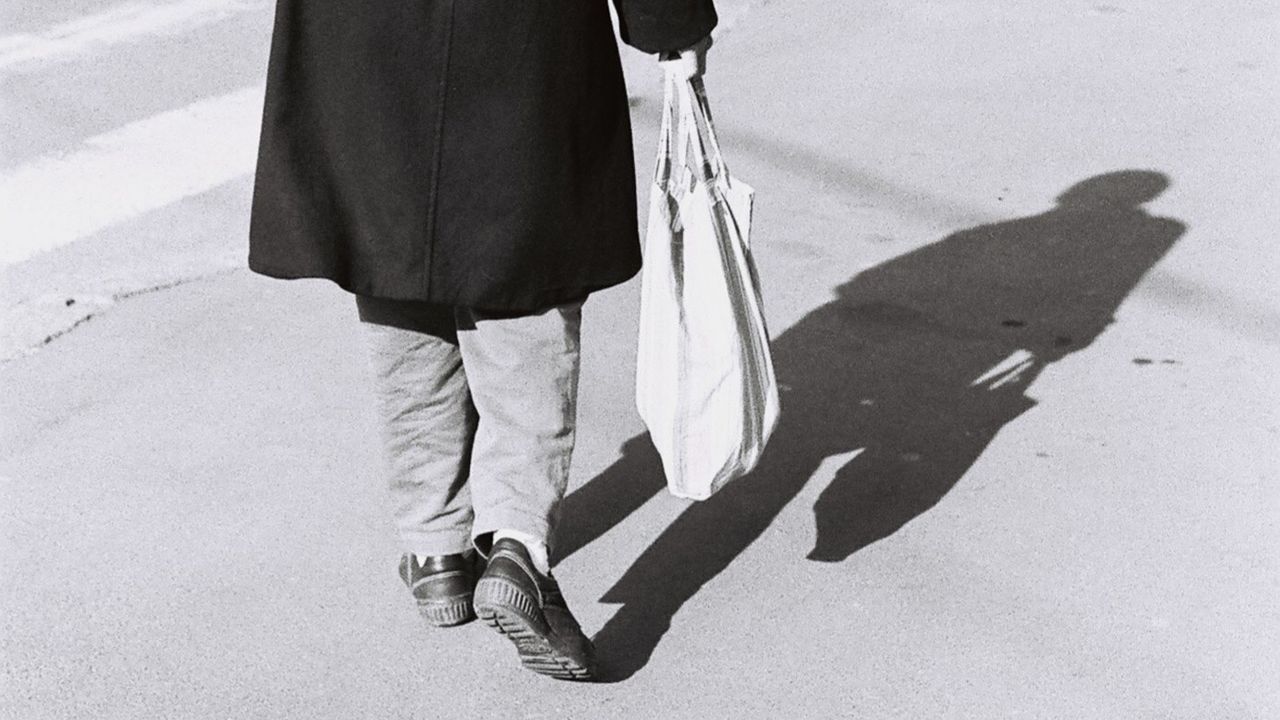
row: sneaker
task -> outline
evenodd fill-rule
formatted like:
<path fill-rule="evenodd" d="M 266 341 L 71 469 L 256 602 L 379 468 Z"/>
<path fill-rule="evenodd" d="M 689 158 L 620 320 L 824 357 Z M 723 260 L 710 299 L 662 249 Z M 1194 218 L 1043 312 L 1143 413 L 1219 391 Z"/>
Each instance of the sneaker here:
<path fill-rule="evenodd" d="M 419 612 L 429 624 L 439 627 L 445 627 L 463 624 L 475 618 L 472 601 L 477 572 L 475 554 L 460 554 L 428 556 L 421 565 L 414 554 L 404 554 L 400 560 L 399 571 L 400 577 L 410 589 L 418 605 Z"/>
<path fill-rule="evenodd" d="M 486 569 L 477 583 L 475 593 L 475 612 L 481 620 L 513 642 L 523 665 L 534 672 L 564 680 L 589 680 L 595 673 L 594 649 L 570 611 L 555 579 L 536 570 L 524 546 L 514 539 L 504 538 L 494 543 Z"/>

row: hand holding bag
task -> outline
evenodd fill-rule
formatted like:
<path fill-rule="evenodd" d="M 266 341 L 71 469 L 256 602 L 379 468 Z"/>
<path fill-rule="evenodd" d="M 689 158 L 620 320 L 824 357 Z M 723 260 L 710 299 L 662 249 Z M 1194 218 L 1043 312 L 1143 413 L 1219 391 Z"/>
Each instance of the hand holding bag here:
<path fill-rule="evenodd" d="M 754 469 L 779 418 L 779 401 L 756 271 L 748 248 L 754 189 L 730 175 L 721 153 L 701 78 L 683 82 L 669 78 L 665 89 L 661 132 L 650 205 L 642 281 L 636 406 L 661 457 L 669 491 L 676 496 L 698 500 L 708 498 L 729 481 Z M 679 126 L 674 120 L 678 104 Z"/>

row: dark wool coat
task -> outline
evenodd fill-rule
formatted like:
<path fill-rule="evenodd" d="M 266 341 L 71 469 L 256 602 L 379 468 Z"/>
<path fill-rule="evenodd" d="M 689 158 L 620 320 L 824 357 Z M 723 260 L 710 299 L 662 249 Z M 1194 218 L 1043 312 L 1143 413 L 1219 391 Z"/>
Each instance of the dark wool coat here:
<path fill-rule="evenodd" d="M 519 312 L 567 302 L 632 277 L 640 266 L 633 160 L 627 98 L 606 0 L 278 0 L 251 219 L 249 266 L 259 273 L 281 278 L 324 277 L 357 294 Z M 647 52 L 678 50 L 706 36 L 717 22 L 712 0 L 616 0 L 624 41 Z"/>

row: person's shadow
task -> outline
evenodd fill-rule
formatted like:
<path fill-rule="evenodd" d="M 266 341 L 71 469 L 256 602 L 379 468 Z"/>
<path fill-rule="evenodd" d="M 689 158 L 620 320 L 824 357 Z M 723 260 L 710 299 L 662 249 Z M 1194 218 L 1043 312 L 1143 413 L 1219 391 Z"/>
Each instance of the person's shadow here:
<path fill-rule="evenodd" d="M 783 416 L 758 468 L 706 501 L 691 504 L 632 565 L 601 601 L 623 605 L 594 638 L 607 682 L 626 679 L 645 665 L 680 607 L 760 536 L 827 457 L 862 449 L 839 472 L 814 505 L 818 537 L 808 559 L 835 563 L 890 535 L 935 505 L 962 477 L 1002 427 L 1036 404 L 1023 393 L 1045 366 L 1087 346 L 1111 323 L 1117 306 L 1185 230 L 1179 221 L 1148 215 L 1140 205 L 1158 196 L 1169 183 L 1161 173 L 1123 170 L 1094 177 L 1069 188 L 1044 214 L 964 230 L 856 275 L 837 290 L 837 296 L 774 339 L 772 346 L 782 397 Z M 556 559 L 567 557 L 615 525 L 665 487 L 660 462 L 646 435 L 628 440 L 620 460 L 565 499 Z"/>

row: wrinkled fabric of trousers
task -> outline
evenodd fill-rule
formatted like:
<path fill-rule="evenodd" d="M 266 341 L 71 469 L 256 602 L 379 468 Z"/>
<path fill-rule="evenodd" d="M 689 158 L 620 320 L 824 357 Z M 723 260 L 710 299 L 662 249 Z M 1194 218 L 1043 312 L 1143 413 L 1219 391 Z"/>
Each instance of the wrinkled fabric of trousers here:
<path fill-rule="evenodd" d="M 395 521 L 403 551 L 424 555 L 454 554 L 470 548 L 477 538 L 504 528 L 549 540 L 566 487 L 574 443 L 582 300 L 527 314 L 504 315 L 429 303 L 356 297 L 368 348 Z"/>

